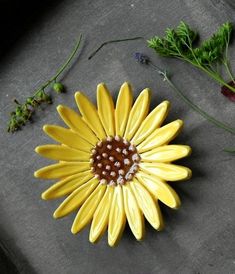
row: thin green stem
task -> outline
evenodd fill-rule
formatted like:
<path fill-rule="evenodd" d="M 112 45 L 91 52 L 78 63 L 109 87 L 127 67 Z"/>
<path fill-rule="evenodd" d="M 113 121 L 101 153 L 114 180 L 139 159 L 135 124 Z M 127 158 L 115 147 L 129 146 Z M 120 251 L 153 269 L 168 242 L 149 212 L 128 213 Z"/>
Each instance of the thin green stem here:
<path fill-rule="evenodd" d="M 208 67 L 210 72 L 213 73 L 213 74 L 219 76 L 217 77 L 221 77 L 217 70 L 217 68 L 215 68 L 214 64 L 209 64 L 205 66 Z"/>
<path fill-rule="evenodd" d="M 196 57 L 192 48 L 191 48 L 185 43 L 184 43 L 192 53 L 194 57 L 195 61 L 193 61 L 187 57 L 188 56 L 182 54 L 177 56 L 175 55 L 173 56 L 181 60 L 186 61 L 192 65 L 196 67 L 201 70 L 207 74 L 216 81 L 222 85 L 226 86 L 227 87 L 233 92 L 235 93 L 235 88 L 231 86 L 227 83 L 225 81 L 220 75 L 219 73 L 211 69 L 211 70 L 204 68 L 206 67 L 201 66 Z"/>
<path fill-rule="evenodd" d="M 196 61 L 197 65 L 200 66 L 200 64 L 197 57 L 196 56 L 194 51 L 192 47 L 192 43 L 190 42 L 191 40 L 189 36 L 187 34 L 187 37 L 189 41 L 190 45 L 188 45 L 185 41 L 184 43 L 185 47 L 186 45 L 187 47 L 191 52 L 195 61 Z M 183 55 L 185 56 L 183 56 L 185 60 L 190 60 L 186 57 L 188 56 Z"/>
<path fill-rule="evenodd" d="M 227 72 L 228 75 L 233 83 L 235 83 L 234 76 L 232 74 L 230 66 L 227 60 L 226 59 L 223 63 Z"/>
<path fill-rule="evenodd" d="M 95 56 L 97 52 L 101 50 L 101 47 L 102 49 L 105 45 L 113 43 L 121 42 L 125 41 L 129 41 L 141 39 L 145 39 L 142 37 L 132 37 L 134 38 L 129 38 L 121 39 L 111 40 L 104 42 L 93 52 L 92 52 L 88 58 L 88 60 L 89 60 Z"/>
<path fill-rule="evenodd" d="M 26 101 L 22 104 L 20 104 L 16 99 L 15 101 L 18 105 L 15 111 L 11 113 L 11 116 L 10 120 L 8 124 L 8 130 L 9 132 L 13 132 L 17 130 L 27 122 L 30 118 L 32 114 L 34 109 L 43 102 L 46 102 L 50 104 L 52 102 L 51 98 L 47 93 L 46 95 L 45 88 L 46 88 L 53 82 L 57 82 L 57 79 L 63 72 L 66 69 L 77 52 L 79 48 L 81 43 L 82 35 L 80 35 L 80 36 L 76 43 L 74 48 L 69 56 L 63 64 L 58 70 L 54 76 L 53 76 L 39 87 L 34 93 L 32 96 L 28 97 Z M 61 83 L 62 87 L 64 86 Z"/>
<path fill-rule="evenodd" d="M 223 150 L 226 152 L 231 153 L 235 153 L 235 148 L 227 148 Z"/>
<path fill-rule="evenodd" d="M 40 91 L 45 89 L 47 87 L 53 82 L 57 80 L 57 79 L 67 67 L 77 52 L 77 51 L 79 48 L 81 43 L 82 35 L 80 35 L 75 46 L 73 50 L 66 61 L 64 63 L 58 70 L 54 76 L 53 76 L 47 81 L 41 85 L 33 95 L 32 97 L 35 97 Z"/>
<path fill-rule="evenodd" d="M 73 50 L 66 61 L 64 63 L 58 70 L 54 76 L 53 76 L 41 86 L 37 92 L 44 89 L 48 86 L 53 82 L 57 80 L 57 79 L 67 67 L 77 52 L 77 51 L 79 48 L 81 43 L 82 35 L 80 35 L 78 40 L 77 41 Z"/>
<path fill-rule="evenodd" d="M 197 62 L 198 66 L 198 68 L 202 69 L 205 72 L 211 77 L 221 84 L 227 87 L 233 92 L 235 92 L 235 88 L 234 88 L 226 83 L 223 78 L 222 78 L 218 72 L 218 69 L 215 71 L 212 66 L 213 65 L 210 65 L 211 71 L 204 69 L 204 67 L 200 65 L 194 53 L 194 51 L 192 47 L 192 43 L 190 43 L 190 47 L 188 47 L 191 51 L 196 62 Z M 230 37 L 231 36 L 228 36 L 226 42 L 225 53 L 224 64 L 227 72 L 232 81 L 235 83 L 234 81 L 234 77 L 232 74 L 231 69 L 229 65 L 228 58 L 228 48 Z M 188 36 L 188 38 L 190 42 L 190 38 Z"/>
<path fill-rule="evenodd" d="M 70 55 L 63 65 L 60 67 L 55 76 L 53 76 L 50 80 L 51 82 L 57 79 L 58 76 L 64 71 L 71 61 L 75 55 L 80 46 L 82 38 L 82 35 L 80 35 L 78 40 L 75 46 L 73 51 L 72 51 Z"/>
<path fill-rule="evenodd" d="M 229 88 L 229 90 L 230 90 L 235 93 L 235 88 L 231 86 L 227 83 L 225 81 L 220 75 L 219 73 L 211 69 L 211 70 L 204 68 L 206 67 L 201 66 L 197 59 L 195 55 L 194 56 L 195 61 L 193 61 L 186 56 L 181 54 L 181 57 L 180 55 L 172 54 L 172 56 L 177 58 L 178 59 L 185 61 L 196 67 L 204 72 L 220 84 L 225 86 Z M 192 53 L 193 55 L 193 51 L 192 49 Z M 190 50 L 190 47 L 189 48 Z"/>
<path fill-rule="evenodd" d="M 217 120 L 208 114 L 196 105 L 178 89 L 175 85 L 170 79 L 167 74 L 166 71 L 164 71 L 152 63 L 150 61 L 150 65 L 152 65 L 156 70 L 157 68 L 158 72 L 164 79 L 168 84 L 176 93 L 179 97 L 195 111 L 208 121 L 213 124 L 220 128 L 221 128 L 233 134 L 235 134 L 235 128 L 230 127 L 230 126 L 223 123 Z"/>
<path fill-rule="evenodd" d="M 40 91 L 45 89 L 47 87 L 53 82 L 57 80 L 57 79 L 67 67 L 77 52 L 79 48 L 81 43 L 82 35 L 80 35 L 77 41 L 73 50 L 67 59 L 64 63 L 58 70 L 54 76 L 53 76 L 47 81 L 41 85 L 33 95 L 34 98 Z"/>
<path fill-rule="evenodd" d="M 225 51 L 223 63 L 227 72 L 228 75 L 233 83 L 235 83 L 234 77 L 232 72 L 231 69 L 229 62 L 228 53 L 228 49 L 230 38 L 230 34 L 229 32 L 226 40 L 226 42 Z"/>
<path fill-rule="evenodd" d="M 235 88 L 231 86 L 227 83 L 225 81 L 218 73 L 215 73 L 215 72 L 205 68 L 205 67 L 202 66 L 197 64 L 196 63 L 191 61 L 190 59 L 186 58 L 187 59 L 183 59 L 186 61 L 198 68 L 207 74 L 216 81 L 222 85 L 226 86 L 227 87 L 233 92 L 235 93 Z"/>

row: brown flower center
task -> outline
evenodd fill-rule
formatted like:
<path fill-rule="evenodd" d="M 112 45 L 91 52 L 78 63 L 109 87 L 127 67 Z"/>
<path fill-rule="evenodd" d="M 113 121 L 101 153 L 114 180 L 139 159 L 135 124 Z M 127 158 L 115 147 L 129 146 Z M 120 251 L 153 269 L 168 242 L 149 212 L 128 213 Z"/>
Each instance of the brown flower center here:
<path fill-rule="evenodd" d="M 119 184 L 122 185 L 131 180 L 139 168 L 140 156 L 137 151 L 136 147 L 128 141 L 118 136 L 113 137 L 107 137 L 105 140 L 98 142 L 96 146 L 92 150 L 92 154 L 90 159 L 91 165 L 91 169 L 97 179 L 99 179 L 101 184 L 115 185 Z"/>

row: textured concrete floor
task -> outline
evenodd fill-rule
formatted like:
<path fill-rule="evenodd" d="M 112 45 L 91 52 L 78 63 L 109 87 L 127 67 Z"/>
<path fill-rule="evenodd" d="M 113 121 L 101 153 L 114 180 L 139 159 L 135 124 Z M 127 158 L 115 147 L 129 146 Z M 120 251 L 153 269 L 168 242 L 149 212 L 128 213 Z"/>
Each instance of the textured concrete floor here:
<path fill-rule="evenodd" d="M 145 41 L 136 41 L 107 46 L 91 60 L 87 60 L 89 53 L 101 43 L 106 40 L 139 35 L 148 38 L 156 34 L 162 34 L 164 29 L 169 26 L 176 26 L 181 19 L 200 30 L 202 37 L 208 37 L 223 21 L 234 20 L 235 12 L 233 1 L 174 0 L 118 1 L 99 0 L 95 1 L 80 0 L 60 1 L 41 15 L 37 23 L 30 27 L 0 61 L 0 136 L 1 140 L 0 161 L 1 170 L 0 183 L 0 239 L 10 249 L 11 255 L 21 273 L 58 274 L 92 273 L 103 274 L 151 274 L 155 273 L 166 274 L 216 273 L 230 274 L 235 273 L 235 157 L 222 152 L 223 147 L 234 145 L 233 136 L 209 124 L 180 101 L 155 72 L 136 63 L 132 56 L 135 51 L 142 51 L 150 55 L 157 64 L 167 68 L 173 73 L 175 82 L 192 100 L 221 121 L 225 121 L 234 126 L 234 105 L 220 95 L 218 85 L 196 70 L 175 60 L 170 60 L 157 57 L 151 49 L 147 49 Z M 182 207 L 177 212 L 162 206 L 162 210 L 165 217 L 166 229 L 162 232 L 158 233 L 148 226 L 145 240 L 137 243 L 127 227 L 118 248 L 112 249 L 108 247 L 106 235 L 95 247 L 88 242 L 88 228 L 75 237 L 69 232 L 75 214 L 55 222 L 51 215 L 61 201 L 44 202 L 40 198 L 40 193 L 52 183 L 33 179 L 33 171 L 50 162 L 37 156 L 34 152 L 34 146 L 49 142 L 49 138 L 43 135 L 42 126 L 46 123 L 61 123 L 55 109 L 57 104 L 64 104 L 75 107 L 73 95 L 76 90 L 82 90 L 94 100 L 96 85 L 100 82 L 106 82 L 115 97 L 120 86 L 124 81 L 130 81 L 133 85 L 136 95 L 146 86 L 153 90 L 152 107 L 165 99 L 172 101 L 172 106 L 168 121 L 178 118 L 185 120 L 185 126 L 182 133 L 177 139 L 177 143 L 189 144 L 194 149 L 191 157 L 180 162 L 193 169 L 193 178 L 188 182 L 172 184 L 182 198 Z M 79 59 L 64 76 L 63 81 L 67 88 L 67 93 L 54 97 L 54 104 L 38 112 L 34 123 L 13 135 L 7 134 L 5 130 L 9 112 L 14 108 L 11 100 L 15 97 L 22 101 L 41 83 L 54 73 L 72 48 L 76 38 L 81 32 L 84 36 L 83 48 Z M 235 56 L 234 43 L 230 51 L 234 65 Z"/>

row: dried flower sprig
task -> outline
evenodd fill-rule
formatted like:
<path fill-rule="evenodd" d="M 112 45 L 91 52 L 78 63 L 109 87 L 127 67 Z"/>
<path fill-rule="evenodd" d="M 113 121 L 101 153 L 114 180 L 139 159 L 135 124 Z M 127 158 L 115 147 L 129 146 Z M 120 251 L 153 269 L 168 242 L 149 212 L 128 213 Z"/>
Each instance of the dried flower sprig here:
<path fill-rule="evenodd" d="M 79 48 L 81 43 L 82 36 L 81 34 L 74 48 L 68 58 L 65 62 L 58 70 L 54 76 L 53 76 L 39 87 L 33 95 L 27 98 L 25 102 L 21 104 L 17 99 L 13 99 L 17 106 L 13 112 L 11 112 L 7 130 L 12 133 L 22 128 L 27 122 L 31 120 L 33 114 L 36 108 L 43 103 L 52 104 L 52 99 L 50 95 L 46 93 L 45 88 L 51 87 L 55 92 L 60 93 L 64 91 L 64 85 L 58 81 L 58 78 L 64 71 L 68 66 L 73 58 L 76 54 Z"/>
<path fill-rule="evenodd" d="M 186 25 L 182 20 L 176 29 L 167 28 L 165 32 L 165 36 L 163 37 L 156 36 L 148 40 L 148 46 L 156 51 L 159 55 L 167 57 L 173 57 L 189 63 L 204 72 L 216 81 L 229 90 L 229 95 L 222 93 L 230 99 L 231 95 L 235 92 L 235 86 L 234 88 L 235 79 L 232 73 L 229 61 L 228 52 L 228 48 L 230 41 L 233 27 L 231 23 L 227 22 L 221 25 L 217 31 L 208 39 L 202 42 L 199 47 L 195 47 L 195 42 L 199 34 Z M 221 69 L 223 66 L 228 76 L 231 80 L 231 82 L 227 82 L 221 75 Z"/>
<path fill-rule="evenodd" d="M 97 52 L 101 50 L 101 48 L 102 48 L 106 45 L 113 43 L 117 43 L 121 42 L 130 41 L 142 39 L 144 38 L 139 36 L 137 37 L 128 38 L 120 39 L 110 40 L 102 43 L 98 48 L 89 55 L 88 60 L 89 60 L 95 56 Z"/>
<path fill-rule="evenodd" d="M 211 116 L 195 104 L 186 96 L 183 93 L 171 80 L 169 75 L 170 75 L 167 71 L 167 70 L 162 69 L 153 63 L 148 56 L 145 55 L 137 52 L 134 56 L 135 58 L 140 64 L 149 65 L 155 69 L 156 69 L 159 75 L 163 77 L 163 81 L 166 81 L 173 91 L 192 109 L 199 114 L 208 121 L 218 127 L 225 130 L 226 131 L 232 133 L 230 134 L 235 134 L 235 128 L 231 127 L 228 125 L 217 120 L 213 117 Z M 226 152 L 234 153 L 235 152 L 235 148 L 228 148 L 230 149 L 225 149 Z"/>

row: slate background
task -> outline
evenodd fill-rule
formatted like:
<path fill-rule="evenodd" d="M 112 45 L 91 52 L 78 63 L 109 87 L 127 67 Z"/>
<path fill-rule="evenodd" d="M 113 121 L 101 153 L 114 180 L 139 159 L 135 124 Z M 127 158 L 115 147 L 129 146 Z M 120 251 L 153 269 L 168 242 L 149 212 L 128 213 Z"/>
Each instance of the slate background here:
<path fill-rule="evenodd" d="M 103 41 L 118 38 L 141 36 L 148 38 L 156 34 L 163 34 L 163 30 L 169 26 L 176 26 L 181 19 L 199 30 L 203 38 L 207 37 L 223 22 L 229 20 L 234 23 L 235 1 L 207 0 L 145 0 L 110 1 L 106 0 L 88 1 L 63 0 L 65 1 L 42 1 L 40 7 L 36 4 L 29 6 L 24 1 L 20 10 L 15 1 L 11 1 L 13 8 L 2 13 L 0 30 L 2 39 L 0 66 L 0 136 L 1 143 L 0 156 L 0 237 L 1 245 L 0 273 L 19 273 L 34 274 L 73 274 L 77 273 L 148 274 L 158 273 L 162 274 L 235 273 L 235 183 L 235 157 L 222 152 L 222 148 L 234 145 L 234 139 L 232 135 L 214 127 L 188 108 L 158 76 L 154 71 L 136 63 L 132 56 L 135 51 L 144 51 L 159 65 L 168 69 L 174 74 L 173 79 L 182 90 L 196 103 L 213 116 L 234 126 L 234 105 L 219 94 L 219 86 L 197 70 L 176 60 L 163 59 L 156 56 L 152 50 L 147 48 L 144 41 L 137 41 L 108 45 L 91 60 L 87 60 L 88 55 Z M 52 183 L 33 179 L 33 171 L 50 162 L 37 156 L 34 152 L 34 147 L 51 141 L 42 132 L 42 126 L 46 123 L 62 124 L 55 110 L 57 104 L 65 104 L 75 108 L 73 95 L 76 90 L 82 90 L 95 101 L 95 89 L 98 82 L 106 82 L 115 98 L 120 85 L 125 81 L 131 81 L 136 96 L 146 86 L 153 90 L 152 107 L 166 99 L 171 100 L 172 106 L 167 122 L 181 117 L 185 122 L 185 128 L 175 142 L 192 145 L 193 153 L 191 157 L 179 162 L 193 168 L 193 177 L 190 181 L 172 184 L 182 198 L 182 206 L 178 212 L 162 206 L 162 210 L 165 217 L 166 229 L 158 234 L 148 224 L 145 241 L 136 242 L 127 227 L 118 248 L 108 248 L 106 236 L 96 245 L 91 245 L 88 241 L 89 227 L 75 237 L 69 232 L 75 213 L 61 220 L 54 221 L 51 214 L 59 204 L 60 200 L 45 202 L 40 199 L 40 193 Z M 9 112 L 13 109 L 12 99 L 16 97 L 22 102 L 41 83 L 54 73 L 68 55 L 80 32 L 84 35 L 83 46 L 80 57 L 63 77 L 63 82 L 67 88 L 67 93 L 54 97 L 54 104 L 38 112 L 32 125 L 26 126 L 24 130 L 12 135 L 8 134 L 5 130 Z M 234 64 L 234 43 L 230 50 L 231 59 Z M 2 1 L 3 10 L 10 2 Z"/>

